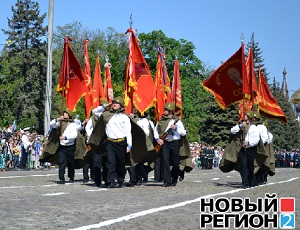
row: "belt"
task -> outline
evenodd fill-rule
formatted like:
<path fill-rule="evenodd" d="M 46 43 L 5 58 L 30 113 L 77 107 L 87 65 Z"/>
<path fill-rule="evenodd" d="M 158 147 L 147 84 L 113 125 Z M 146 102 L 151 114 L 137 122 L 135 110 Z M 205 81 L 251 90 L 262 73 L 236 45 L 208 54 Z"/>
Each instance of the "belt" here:
<path fill-rule="evenodd" d="M 120 142 L 125 140 L 125 136 L 124 138 L 113 139 L 108 137 L 107 139 L 112 142 Z"/>
<path fill-rule="evenodd" d="M 168 142 L 179 141 L 179 139 L 164 139 Z"/>

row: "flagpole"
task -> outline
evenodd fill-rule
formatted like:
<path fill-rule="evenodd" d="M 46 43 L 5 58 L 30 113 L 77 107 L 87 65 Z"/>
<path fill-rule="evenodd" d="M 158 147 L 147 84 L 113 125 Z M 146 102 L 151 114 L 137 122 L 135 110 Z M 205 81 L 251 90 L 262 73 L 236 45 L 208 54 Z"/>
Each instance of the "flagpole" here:
<path fill-rule="evenodd" d="M 251 60 L 252 65 L 250 66 L 251 68 L 249 71 L 249 74 L 251 70 L 252 72 L 252 67 L 253 67 L 253 71 L 255 76 L 255 80 L 256 82 L 256 77 L 254 69 L 254 51 L 253 53 L 254 49 L 253 50 L 254 46 L 254 33 L 252 33 L 251 40 L 250 49 L 251 49 L 253 61 Z M 253 84 L 253 79 L 252 78 L 248 80 L 251 80 L 251 97 L 252 111 L 254 111 L 254 94 L 253 87 L 252 82 Z M 249 59 L 249 55 L 248 53 L 248 57 Z"/>
<path fill-rule="evenodd" d="M 241 36 L 242 54 L 242 68 L 243 84 L 243 100 L 242 98 L 243 102 L 243 116 L 245 116 L 245 89 L 246 85 L 245 82 L 246 84 L 245 78 L 246 80 L 245 71 L 245 65 L 244 48 L 244 37 L 242 32 Z M 242 141 L 243 141 L 242 145 L 244 145 L 244 141 L 246 136 L 246 133 L 245 126 L 243 126 L 243 136 Z M 246 151 L 246 146 L 244 146 L 244 151 Z M 243 121 L 243 118 L 242 119 Z"/>
<path fill-rule="evenodd" d="M 50 128 L 50 121 L 51 107 L 52 87 L 52 46 L 53 28 L 53 24 L 54 4 L 54 0 L 49 0 L 48 11 L 48 44 L 47 65 L 47 70 L 46 91 L 45 105 L 44 126 L 44 135 L 46 136 Z"/>
<path fill-rule="evenodd" d="M 66 73 L 64 73 L 68 80 L 69 78 L 69 52 L 70 51 L 66 50 L 66 47 L 70 48 L 71 47 L 67 46 L 69 43 L 69 41 L 72 41 L 72 38 L 67 35 L 66 36 L 64 40 L 64 52 L 67 52 L 64 55 L 65 58 L 66 56 L 66 60 L 64 60 L 64 64 L 65 65 L 63 68 L 64 72 L 66 69 Z M 62 114 L 65 109 L 65 104 L 64 102 L 66 101 L 65 94 L 66 81 L 66 77 L 65 77 L 63 79 L 62 97 Z"/>

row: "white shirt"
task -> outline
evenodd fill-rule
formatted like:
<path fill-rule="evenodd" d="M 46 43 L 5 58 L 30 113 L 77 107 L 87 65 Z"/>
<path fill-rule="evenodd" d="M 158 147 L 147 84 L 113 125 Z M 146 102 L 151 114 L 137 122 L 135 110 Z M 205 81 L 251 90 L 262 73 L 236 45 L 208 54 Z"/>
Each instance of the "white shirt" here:
<path fill-rule="evenodd" d="M 269 132 L 268 131 L 268 136 L 267 143 L 270 144 L 273 142 L 273 134 Z"/>
<path fill-rule="evenodd" d="M 25 150 L 29 150 L 28 149 L 31 144 L 30 140 L 29 142 L 29 137 L 25 134 L 23 134 L 21 140 L 23 144 Z"/>
<path fill-rule="evenodd" d="M 87 142 L 88 141 L 93 131 L 93 127 L 94 129 L 93 124 L 92 118 L 90 118 L 87 123 L 85 127 L 86 134 L 87 138 Z"/>
<path fill-rule="evenodd" d="M 101 105 L 96 108 L 92 110 L 92 113 L 99 117 L 100 117 L 105 110 L 105 107 Z"/>
<path fill-rule="evenodd" d="M 93 121 L 92 118 L 92 116 L 88 121 L 85 127 L 86 134 L 87 138 L 87 142 L 88 141 L 93 131 L 94 127 Z M 96 108 L 92 110 L 92 113 L 98 117 L 100 117 L 105 110 L 105 107 L 101 105 Z"/>
<path fill-rule="evenodd" d="M 68 123 L 68 124 L 65 130 L 62 134 L 61 136 L 65 137 L 65 139 L 64 140 L 60 140 L 60 145 L 66 146 L 70 146 L 75 144 L 75 141 L 77 137 L 77 131 L 78 131 L 76 123 L 72 122 L 73 123 Z M 54 119 L 50 122 L 50 126 L 53 128 L 58 129 L 56 128 L 60 127 L 60 121 L 58 121 L 55 119 Z"/>
<path fill-rule="evenodd" d="M 130 148 L 132 147 L 132 143 L 131 126 L 130 119 L 126 114 L 122 113 L 115 113 L 108 122 L 105 128 L 106 133 L 107 137 L 113 139 L 117 139 L 126 137 L 128 147 Z M 99 106 L 92 111 L 96 116 L 100 117 L 105 110 L 105 106 Z M 90 135 L 93 130 L 94 129 L 90 128 L 91 129 L 90 131 L 89 129 Z M 88 125 L 90 126 L 92 123 Z"/>
<path fill-rule="evenodd" d="M 259 142 L 260 138 L 259 131 L 256 125 L 251 124 L 249 129 L 244 140 L 248 142 L 248 146 L 251 147 L 252 147 L 256 146 Z M 234 134 L 238 133 L 242 128 L 242 126 L 238 124 L 238 125 L 235 126 L 231 128 L 231 133 Z"/>
<path fill-rule="evenodd" d="M 258 124 L 257 127 L 259 131 L 260 136 L 264 144 L 267 143 L 268 139 L 268 132 L 266 126 L 262 124 Z"/>
<path fill-rule="evenodd" d="M 82 127 L 81 125 L 81 121 L 79 119 L 75 118 L 74 121 L 74 122 L 76 125 L 77 130 L 81 131 Z"/>
<path fill-rule="evenodd" d="M 168 136 L 167 134 L 166 140 L 179 140 L 181 137 L 186 135 L 186 131 L 181 120 L 177 120 L 179 121 L 175 124 L 176 128 L 173 132 L 174 135 L 169 134 Z M 154 131 L 154 135 L 155 139 L 159 139 L 158 128 L 158 123 L 155 127 Z M 172 125 L 176 122 L 175 121 L 174 119 L 171 119 L 165 131 L 163 132 L 166 132 L 170 127 Z"/>
<path fill-rule="evenodd" d="M 154 131 L 154 125 L 152 121 L 146 118 L 139 118 L 139 121 L 138 119 L 137 123 L 143 130 L 146 136 L 149 136 L 150 135 L 150 131 L 149 126 L 149 124 Z"/>
<path fill-rule="evenodd" d="M 112 116 L 112 117 L 108 122 L 105 129 L 107 137 L 109 138 L 116 139 L 122 138 L 126 137 L 128 147 L 131 148 L 132 146 L 132 142 L 131 127 L 130 118 L 126 115 L 122 113 L 117 113 Z"/>

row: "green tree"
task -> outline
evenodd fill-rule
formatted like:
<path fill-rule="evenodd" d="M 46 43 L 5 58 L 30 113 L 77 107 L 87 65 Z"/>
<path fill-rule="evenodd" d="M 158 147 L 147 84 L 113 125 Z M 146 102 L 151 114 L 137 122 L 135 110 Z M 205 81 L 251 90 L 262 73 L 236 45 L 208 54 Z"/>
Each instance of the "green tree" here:
<path fill-rule="evenodd" d="M 44 97 L 46 77 L 46 46 L 45 35 L 48 27 L 43 27 L 43 23 L 46 13 L 40 16 L 39 3 L 29 0 L 18 0 L 16 4 L 12 8 L 13 15 L 12 19 L 8 19 L 8 30 L 1 29 L 8 37 L 7 49 L 4 57 L 8 59 L 4 61 L 10 66 L 13 67 L 8 71 L 2 72 L 2 80 L 10 83 L 2 93 L 6 91 L 11 96 L 9 104 L 14 113 L 6 115 L 11 117 L 6 120 L 11 123 L 15 119 L 21 127 L 27 126 L 35 126 L 41 131 L 43 127 L 43 121 L 44 111 L 40 108 L 44 108 Z M 13 95 L 11 92 L 13 89 Z"/>
<path fill-rule="evenodd" d="M 254 32 L 253 34 L 250 41 L 247 43 L 246 48 L 246 56 L 248 56 L 249 49 L 251 46 L 253 51 L 254 67 L 256 77 L 258 77 L 258 69 L 260 66 L 260 69 L 263 74 L 267 80 L 268 82 L 268 77 L 269 73 L 268 73 L 264 63 L 263 63 L 265 59 L 263 57 L 263 52 L 259 45 L 259 43 L 255 41 L 254 36 Z"/>
<path fill-rule="evenodd" d="M 204 121 L 203 127 L 199 130 L 200 134 L 201 141 L 213 146 L 219 145 L 223 148 L 225 147 L 228 139 L 230 135 L 230 128 L 236 124 L 239 116 L 238 112 L 237 105 L 232 105 L 228 108 L 226 110 L 222 110 L 218 104 L 214 100 L 212 94 L 205 100 L 205 108 L 207 115 Z"/>

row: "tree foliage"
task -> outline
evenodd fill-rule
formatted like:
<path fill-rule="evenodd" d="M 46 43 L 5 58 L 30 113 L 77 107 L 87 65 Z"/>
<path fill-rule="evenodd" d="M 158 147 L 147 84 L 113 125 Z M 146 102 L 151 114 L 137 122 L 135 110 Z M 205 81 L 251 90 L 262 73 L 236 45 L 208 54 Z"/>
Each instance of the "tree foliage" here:
<path fill-rule="evenodd" d="M 0 93 L 8 98 L 8 103 L 4 104 L 3 110 L 10 111 L 0 115 L 6 124 L 16 120 L 20 126 L 34 126 L 42 129 L 44 112 L 42 108 L 44 108 L 44 97 L 46 77 L 46 47 L 45 36 L 47 28 L 42 25 L 46 14 L 40 15 L 39 4 L 30 0 L 18 0 L 16 4 L 12 8 L 13 15 L 12 19 L 8 19 L 8 30 L 2 30 L 8 37 L 8 41 L 6 47 L 6 51 L 2 53 L 1 64 L 4 63 L 4 70 L 1 68 L 1 86 L 6 82 L 6 87 L 2 88 Z"/>

